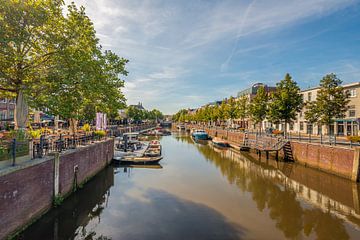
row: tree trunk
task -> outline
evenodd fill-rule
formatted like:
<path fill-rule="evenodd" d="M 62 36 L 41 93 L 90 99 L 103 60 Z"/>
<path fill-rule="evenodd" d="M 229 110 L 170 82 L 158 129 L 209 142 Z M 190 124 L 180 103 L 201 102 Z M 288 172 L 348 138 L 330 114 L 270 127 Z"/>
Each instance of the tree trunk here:
<path fill-rule="evenodd" d="M 78 121 L 76 119 L 72 118 L 69 119 L 70 125 L 70 134 L 75 134 L 77 131 L 77 125 Z"/>
<path fill-rule="evenodd" d="M 26 129 L 27 125 L 29 112 L 29 108 L 28 106 L 22 90 L 20 90 L 17 94 L 16 100 L 15 115 L 15 129 L 23 130 Z"/>

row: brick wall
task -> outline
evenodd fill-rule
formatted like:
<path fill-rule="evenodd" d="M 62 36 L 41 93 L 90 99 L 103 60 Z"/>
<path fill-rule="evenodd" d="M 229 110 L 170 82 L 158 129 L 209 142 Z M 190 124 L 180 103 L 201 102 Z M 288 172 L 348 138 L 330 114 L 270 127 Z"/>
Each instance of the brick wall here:
<path fill-rule="evenodd" d="M 111 160 L 113 156 L 114 149 L 114 145 L 112 140 L 97 144 L 93 146 L 89 146 L 73 151 L 71 151 L 60 156 L 59 186 L 60 194 L 64 196 L 65 195 L 72 191 L 74 184 L 75 176 L 74 167 L 77 166 L 77 183 L 80 184 L 88 178 L 96 174 L 100 170 L 104 168 Z"/>
<path fill-rule="evenodd" d="M 48 160 L 39 164 L 22 169 L 0 177 L 0 239 L 2 239 L 10 233 L 14 232 L 20 227 L 26 224 L 33 219 L 41 215 L 51 207 L 53 198 L 53 160 Z"/>
<path fill-rule="evenodd" d="M 55 157 L 45 159 L 35 160 L 27 166 L 19 166 L 15 167 L 6 173 L 0 173 L 0 239 L 2 239 L 27 225 L 51 208 L 54 195 L 54 178 L 55 174 L 54 167 Z M 73 186 L 74 176 L 74 166 L 78 164 L 78 170 L 77 179 L 79 184 L 93 176 L 107 165 L 111 160 L 114 152 L 114 142 L 113 139 L 69 151 L 60 155 L 59 172 L 59 180 L 60 194 L 64 196 L 71 192 Z"/>
<path fill-rule="evenodd" d="M 294 156 L 296 161 L 302 164 L 323 170 L 346 178 L 351 179 L 353 171 L 354 157 L 354 149 L 345 148 L 333 146 L 324 145 L 308 143 L 296 142 L 292 142 L 291 144 Z"/>
<path fill-rule="evenodd" d="M 355 163 L 354 165 L 355 154 L 355 150 L 353 149 L 336 146 L 322 145 L 313 143 L 295 142 L 291 142 L 294 157 L 296 161 L 302 164 L 349 179 L 356 181 L 357 177 L 359 174 L 356 168 L 360 167 Z M 239 144 L 243 141 L 244 133 L 238 132 L 233 132 L 220 129 L 209 129 L 205 128 L 204 130 L 212 137 L 216 136 L 218 137 L 227 139 L 230 143 Z M 248 139 L 255 139 L 255 134 L 249 134 Z M 272 141 L 273 145 L 276 141 L 276 138 L 268 138 L 268 141 Z M 188 128 L 198 128 L 195 124 L 194 126 L 188 126 Z M 279 155 L 283 155 L 281 151 Z M 359 162 L 358 158 L 357 162 Z"/>

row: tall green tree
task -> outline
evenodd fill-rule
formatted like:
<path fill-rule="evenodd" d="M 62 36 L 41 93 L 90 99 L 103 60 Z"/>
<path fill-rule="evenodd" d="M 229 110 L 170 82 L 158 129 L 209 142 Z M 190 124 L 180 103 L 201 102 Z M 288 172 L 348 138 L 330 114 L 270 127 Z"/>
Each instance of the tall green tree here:
<path fill-rule="evenodd" d="M 330 126 L 334 121 L 335 118 L 343 118 L 348 108 L 347 104 L 349 103 L 349 93 L 344 91 L 344 88 L 341 86 L 342 82 L 335 74 L 331 73 L 324 76 L 320 82 L 320 89 L 317 93 L 316 101 L 308 102 L 306 104 L 306 108 L 305 117 L 308 121 L 313 122 L 317 122 L 320 126 L 326 125 L 328 134 L 330 134 Z"/>
<path fill-rule="evenodd" d="M 288 72 L 285 76 L 285 78 L 276 84 L 276 91 L 272 94 L 268 110 L 268 118 L 271 122 L 276 123 L 285 123 L 285 134 L 287 131 L 287 125 L 297 118 L 297 114 L 302 108 L 302 103 L 303 101 L 300 93 L 300 89 L 297 84 L 292 78 Z"/>
<path fill-rule="evenodd" d="M 249 114 L 249 100 L 247 96 L 245 95 L 244 95 L 240 97 L 237 102 L 238 114 L 237 118 L 238 117 L 244 125 L 245 128 L 245 123 L 244 123 L 246 118 L 248 118 Z"/>
<path fill-rule="evenodd" d="M 238 113 L 239 109 L 238 108 L 237 103 L 234 97 L 231 96 L 229 99 L 227 99 L 225 108 L 226 118 L 230 120 L 231 122 L 238 117 Z"/>
<path fill-rule="evenodd" d="M 21 129 L 26 127 L 29 109 L 28 104 L 33 100 L 29 94 L 36 88 L 44 83 L 48 71 L 53 67 L 54 57 L 62 48 L 66 43 L 62 41 L 61 35 L 64 18 L 62 14 L 62 9 L 63 1 L 57 0 L 34 0 L 30 1 L 8 0 L 0 0 L 0 90 L 9 93 L 16 98 L 16 102 L 15 119 L 16 127 Z"/>
<path fill-rule="evenodd" d="M 73 2 L 68 8 L 68 14 L 64 20 L 62 38 L 65 43 L 61 51 L 54 56 L 55 61 L 53 68 L 48 71 L 46 82 L 38 86 L 32 92 L 36 108 L 47 112 L 54 115 L 59 115 L 65 119 L 69 119 L 72 133 L 76 131 L 77 120 L 86 119 L 98 112 L 102 112 L 110 114 L 117 112 L 118 109 L 125 107 L 125 99 L 120 90 L 124 85 L 119 76 L 128 74 L 124 67 L 128 60 L 119 57 L 110 51 L 102 51 L 98 44 L 99 40 L 96 38 L 95 31 L 93 24 L 87 16 L 83 7 L 77 8 Z M 42 89 L 46 88 L 46 92 Z"/>
<path fill-rule="evenodd" d="M 259 87 L 255 96 L 252 100 L 250 104 L 250 112 L 251 118 L 254 122 L 255 124 L 259 124 L 260 132 L 262 131 L 262 121 L 266 118 L 267 114 L 268 98 L 268 96 L 263 86 Z"/>

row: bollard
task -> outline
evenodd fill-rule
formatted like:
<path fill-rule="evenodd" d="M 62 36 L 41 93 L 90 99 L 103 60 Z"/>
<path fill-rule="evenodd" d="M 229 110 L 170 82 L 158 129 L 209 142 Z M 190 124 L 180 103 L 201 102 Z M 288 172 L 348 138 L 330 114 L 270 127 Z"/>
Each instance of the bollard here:
<path fill-rule="evenodd" d="M 12 151 L 12 166 L 15 166 L 16 154 L 16 140 L 15 137 L 12 141 L 12 147 L 11 145 Z"/>

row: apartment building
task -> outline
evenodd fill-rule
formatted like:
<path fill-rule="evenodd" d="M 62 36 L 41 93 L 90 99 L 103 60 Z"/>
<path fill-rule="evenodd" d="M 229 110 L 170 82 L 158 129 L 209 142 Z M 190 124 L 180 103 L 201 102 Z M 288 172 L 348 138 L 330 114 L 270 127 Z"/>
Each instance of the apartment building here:
<path fill-rule="evenodd" d="M 16 103 L 15 99 L 1 98 L 0 99 L 0 122 L 9 121 L 13 121 L 14 117 L 15 107 Z"/>
<path fill-rule="evenodd" d="M 351 83 L 343 85 L 345 91 L 348 91 L 350 95 L 349 99 L 348 110 L 346 113 L 344 118 L 340 119 L 335 119 L 333 124 L 330 127 L 330 134 L 335 134 L 341 136 L 355 135 L 359 135 L 360 108 L 360 82 Z M 311 134 L 318 135 L 322 133 L 327 135 L 327 127 L 309 123 L 305 118 L 305 108 L 298 114 L 298 117 L 296 121 L 287 128 L 293 132 L 299 132 L 305 134 Z M 309 101 L 315 101 L 320 87 L 316 87 L 301 91 L 302 96 L 304 102 Z"/>
<path fill-rule="evenodd" d="M 260 83 L 256 83 L 251 86 L 251 87 L 238 92 L 237 96 L 237 100 L 244 96 L 246 96 L 249 100 L 250 101 L 256 96 L 257 92 L 260 87 L 264 87 L 265 91 L 269 94 L 276 91 L 276 87 L 265 85 L 267 84 Z M 250 118 L 244 120 L 236 119 L 235 122 L 242 128 L 246 128 L 255 129 L 259 126 L 257 126 L 252 122 Z M 262 122 L 262 129 L 273 126 L 272 125 L 272 124 L 266 120 Z"/>

